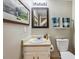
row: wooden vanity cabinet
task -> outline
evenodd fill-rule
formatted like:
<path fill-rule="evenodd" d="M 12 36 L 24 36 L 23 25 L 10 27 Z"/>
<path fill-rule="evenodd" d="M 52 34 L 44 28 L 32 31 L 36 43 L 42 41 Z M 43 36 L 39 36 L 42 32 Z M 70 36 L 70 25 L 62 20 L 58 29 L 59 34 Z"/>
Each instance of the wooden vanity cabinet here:
<path fill-rule="evenodd" d="M 24 55 L 24 58 L 22 59 L 50 59 L 50 45 L 45 45 L 41 46 L 43 45 L 39 45 L 37 46 L 33 45 L 31 46 L 25 46 L 23 51 Z"/>

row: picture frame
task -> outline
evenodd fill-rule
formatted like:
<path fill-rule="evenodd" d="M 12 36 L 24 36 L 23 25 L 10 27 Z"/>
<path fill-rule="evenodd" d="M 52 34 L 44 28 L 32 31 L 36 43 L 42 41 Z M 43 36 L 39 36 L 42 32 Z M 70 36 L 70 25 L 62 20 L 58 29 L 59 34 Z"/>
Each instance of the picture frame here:
<path fill-rule="evenodd" d="M 32 28 L 49 28 L 49 9 L 48 8 L 38 7 L 40 8 L 36 7 L 33 7 L 32 10 Z"/>
<path fill-rule="evenodd" d="M 3 21 L 6 21 L 14 23 L 22 24 L 29 25 L 30 21 L 30 12 L 29 8 L 25 5 L 24 4 L 21 0 L 15 0 L 17 1 L 9 0 L 4 0 L 3 5 Z"/>

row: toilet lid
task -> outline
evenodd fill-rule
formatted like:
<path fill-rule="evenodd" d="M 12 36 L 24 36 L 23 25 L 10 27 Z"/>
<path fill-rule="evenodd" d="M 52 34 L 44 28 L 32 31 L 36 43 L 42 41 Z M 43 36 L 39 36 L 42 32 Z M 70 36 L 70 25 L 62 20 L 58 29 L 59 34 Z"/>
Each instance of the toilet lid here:
<path fill-rule="evenodd" d="M 61 56 L 61 59 L 75 59 L 75 55 L 68 51 L 66 52 L 60 52 Z"/>

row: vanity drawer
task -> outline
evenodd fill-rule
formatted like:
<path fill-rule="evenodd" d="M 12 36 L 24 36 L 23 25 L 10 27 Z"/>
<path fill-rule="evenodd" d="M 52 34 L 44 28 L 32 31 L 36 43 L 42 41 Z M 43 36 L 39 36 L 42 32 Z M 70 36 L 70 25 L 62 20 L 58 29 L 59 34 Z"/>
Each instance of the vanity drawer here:
<path fill-rule="evenodd" d="M 34 53 L 24 53 L 24 59 L 35 59 L 36 54 Z"/>
<path fill-rule="evenodd" d="M 50 51 L 50 46 L 46 46 L 48 47 L 24 47 L 24 52 L 45 52 L 43 51 L 48 52 Z"/>
<path fill-rule="evenodd" d="M 26 52 L 28 53 L 24 53 L 24 59 L 50 59 L 50 53 L 46 52 L 36 52 L 30 53 L 32 52 Z"/>

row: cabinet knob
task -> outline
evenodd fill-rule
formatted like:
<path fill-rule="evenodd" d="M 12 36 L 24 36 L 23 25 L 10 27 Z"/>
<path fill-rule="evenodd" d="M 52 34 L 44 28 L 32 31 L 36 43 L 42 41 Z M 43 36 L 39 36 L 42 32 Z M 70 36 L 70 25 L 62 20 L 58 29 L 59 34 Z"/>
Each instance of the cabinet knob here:
<path fill-rule="evenodd" d="M 39 56 L 36 58 L 39 59 Z"/>
<path fill-rule="evenodd" d="M 34 55 L 33 58 L 34 59 L 35 59 Z"/>

